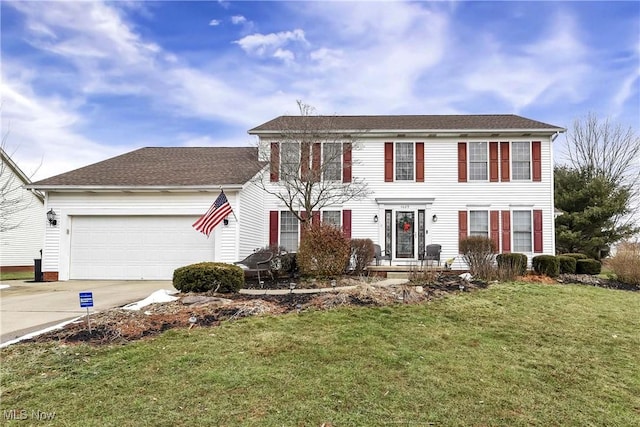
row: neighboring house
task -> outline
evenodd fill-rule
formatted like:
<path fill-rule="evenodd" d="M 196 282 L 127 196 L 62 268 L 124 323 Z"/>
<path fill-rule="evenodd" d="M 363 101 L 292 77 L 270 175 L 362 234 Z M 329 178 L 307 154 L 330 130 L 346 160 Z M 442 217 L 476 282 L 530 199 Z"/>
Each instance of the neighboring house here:
<path fill-rule="evenodd" d="M 555 254 L 552 143 L 562 128 L 514 115 L 416 115 L 412 116 L 339 116 L 332 119 L 332 132 L 344 135 L 360 135 L 357 147 L 345 147 L 341 177 L 347 183 L 354 176 L 365 179 L 372 194 L 367 199 L 354 201 L 327 209 L 321 215 L 342 226 L 345 233 L 352 238 L 370 238 L 391 255 L 393 264 L 415 264 L 426 244 L 442 244 L 442 260 L 457 257 L 459 240 L 470 235 L 481 235 L 491 238 L 500 252 L 522 252 L 530 258 L 538 254 Z M 297 247 L 300 231 L 293 217 L 275 197 L 265 197 L 265 206 L 270 221 L 268 237 L 270 243 L 280 243 L 294 252 Z M 296 117 L 282 116 L 248 131 L 259 137 L 262 155 L 277 164 L 281 153 L 300 149 L 290 144 L 279 144 L 284 126 L 290 132 Z M 270 176 L 273 181 L 279 179 L 277 171 Z M 306 122 L 306 129 L 315 129 L 314 125 Z"/>
<path fill-rule="evenodd" d="M 46 192 L 46 209 L 53 209 L 57 216 L 57 225 L 47 226 L 42 268 L 45 280 L 92 279 L 119 279 L 142 280 L 171 279 L 175 268 L 196 262 L 211 261 L 233 262 L 263 244 L 261 232 L 266 223 L 262 215 L 262 192 L 250 183 L 251 179 L 264 168 L 264 163 L 258 162 L 257 149 L 248 147 L 226 148 L 186 148 L 144 148 L 79 169 L 34 183 L 33 187 Z M 209 238 L 192 228 L 192 224 L 207 211 L 222 189 L 225 193 L 234 211 L 227 225 L 218 225 Z"/>
<path fill-rule="evenodd" d="M 282 116 L 248 131 L 259 138 L 259 148 L 145 148 L 36 183 L 32 187 L 46 192 L 46 209 L 53 209 L 59 218 L 57 226 L 47 226 L 43 260 L 44 280 L 91 279 L 170 279 L 174 268 L 193 262 L 206 261 L 233 262 L 268 244 L 278 244 L 296 252 L 301 234 L 298 221 L 276 197 L 259 188 L 254 181 L 262 175 L 266 180 L 279 180 L 280 167 L 267 167 L 268 161 L 278 165 L 283 151 L 300 149 L 280 143 L 283 120 Z M 394 265 L 417 263 L 423 247 L 433 242 L 442 245 L 442 260 L 457 256 L 459 239 L 475 234 L 492 238 L 501 252 L 522 252 L 529 256 L 555 253 L 552 142 L 562 128 L 514 115 L 462 115 L 458 116 L 337 116 L 335 132 L 345 135 L 357 134 L 359 142 L 343 147 L 342 161 L 336 165 L 335 176 L 347 182 L 356 177 L 367 181 L 370 193 L 366 198 L 326 208 L 315 217 L 337 224 L 350 238 L 370 238 L 390 254 Z M 235 213 L 226 226 L 219 225 L 208 239 L 190 226 L 207 209 L 223 188 Z M 336 151 L 320 144 L 309 162 L 321 161 L 324 150 Z"/>
<path fill-rule="evenodd" d="M 44 195 L 38 191 L 25 189 L 25 186 L 31 184 L 29 177 L 21 170 L 4 150 L 0 147 L 0 155 L 1 161 L 0 172 L 0 269 L 5 272 L 12 271 L 23 271 L 34 270 L 34 260 L 41 257 L 40 253 L 43 243 L 46 218 L 44 206 Z"/>

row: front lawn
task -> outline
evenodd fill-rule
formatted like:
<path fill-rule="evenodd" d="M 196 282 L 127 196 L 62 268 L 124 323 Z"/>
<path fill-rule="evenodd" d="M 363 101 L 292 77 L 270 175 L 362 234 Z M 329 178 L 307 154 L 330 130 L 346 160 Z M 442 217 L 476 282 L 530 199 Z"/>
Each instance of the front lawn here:
<path fill-rule="evenodd" d="M 219 327 L 172 330 L 150 340 L 103 347 L 51 343 L 15 345 L 1 350 L 1 408 L 5 416 L 10 409 L 55 413 L 54 425 L 133 425 L 320 426 L 436 425 L 451 426 L 537 426 L 638 425 L 640 421 L 640 293 L 610 290 L 595 287 L 517 283 L 491 286 L 487 289 L 451 295 L 428 303 L 377 308 L 345 308 L 225 322 Z"/>

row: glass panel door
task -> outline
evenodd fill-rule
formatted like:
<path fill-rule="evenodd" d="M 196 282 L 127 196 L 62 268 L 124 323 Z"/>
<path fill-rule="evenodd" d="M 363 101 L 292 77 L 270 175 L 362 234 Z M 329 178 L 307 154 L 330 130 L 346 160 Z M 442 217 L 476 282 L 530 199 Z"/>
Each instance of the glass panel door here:
<path fill-rule="evenodd" d="M 415 211 L 396 211 L 396 222 L 395 226 L 396 232 L 396 258 L 415 258 L 415 245 L 414 241 L 415 233 Z"/>

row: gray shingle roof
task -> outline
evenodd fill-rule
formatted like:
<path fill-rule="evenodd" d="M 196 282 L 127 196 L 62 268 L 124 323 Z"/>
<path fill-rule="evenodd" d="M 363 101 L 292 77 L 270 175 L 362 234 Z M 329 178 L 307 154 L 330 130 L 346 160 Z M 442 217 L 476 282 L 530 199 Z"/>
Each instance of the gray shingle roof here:
<path fill-rule="evenodd" d="M 333 130 L 347 131 L 398 130 L 444 130 L 508 130 L 512 129 L 535 130 L 563 131 L 563 128 L 512 114 L 491 114 L 487 115 L 383 115 L 361 116 L 308 116 L 307 118 L 321 122 L 328 119 L 332 121 Z M 290 129 L 297 123 L 302 123 L 302 116 L 280 116 L 250 130 L 250 134 L 265 132 L 280 131 L 284 129 Z"/>
<path fill-rule="evenodd" d="M 147 147 L 62 174 L 33 183 L 34 188 L 53 186 L 99 186 L 114 187 L 175 186 L 179 187 L 233 185 L 240 185 L 249 181 L 266 163 L 258 161 L 257 148 L 253 147 Z"/>

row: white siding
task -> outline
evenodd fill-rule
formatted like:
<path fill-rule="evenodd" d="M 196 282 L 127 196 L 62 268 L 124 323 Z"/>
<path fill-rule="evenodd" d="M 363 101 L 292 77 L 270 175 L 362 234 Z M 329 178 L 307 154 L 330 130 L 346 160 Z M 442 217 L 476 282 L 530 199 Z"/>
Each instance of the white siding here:
<path fill-rule="evenodd" d="M 264 215 L 264 202 L 265 192 L 251 181 L 244 186 L 239 201 L 239 209 L 242 214 L 242 219 L 239 226 L 239 253 L 236 255 L 237 261 L 249 255 L 257 248 L 266 246 L 269 240 L 264 238 L 263 230 L 268 229 L 268 214 Z M 259 179 L 262 172 L 255 178 Z"/>
<path fill-rule="evenodd" d="M 43 239 L 46 222 L 46 216 L 43 201 L 31 192 L 23 188 L 24 183 L 18 175 L 7 165 L 3 164 L 0 179 L 0 187 L 7 186 L 7 190 L 11 199 L 20 199 L 17 210 L 9 214 L 8 218 L 1 219 L 9 224 L 18 226 L 10 230 L 0 233 L 0 266 L 4 267 L 15 266 L 33 266 L 35 258 L 40 258 L 40 251 L 43 246 Z"/>

